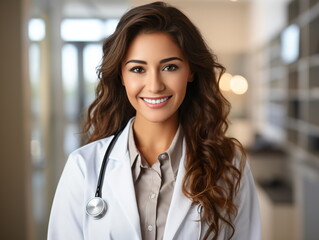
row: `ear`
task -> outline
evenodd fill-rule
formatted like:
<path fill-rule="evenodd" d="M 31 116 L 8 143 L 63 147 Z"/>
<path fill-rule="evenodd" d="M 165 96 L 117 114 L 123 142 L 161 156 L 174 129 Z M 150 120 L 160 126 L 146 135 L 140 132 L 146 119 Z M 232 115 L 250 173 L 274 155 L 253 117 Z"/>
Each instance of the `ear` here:
<path fill-rule="evenodd" d="M 120 80 L 122 85 L 125 87 L 124 80 L 123 81 L 122 73 L 120 71 L 119 78 Z"/>
<path fill-rule="evenodd" d="M 194 73 L 192 72 L 191 71 L 188 77 L 188 82 L 193 82 L 194 78 Z"/>

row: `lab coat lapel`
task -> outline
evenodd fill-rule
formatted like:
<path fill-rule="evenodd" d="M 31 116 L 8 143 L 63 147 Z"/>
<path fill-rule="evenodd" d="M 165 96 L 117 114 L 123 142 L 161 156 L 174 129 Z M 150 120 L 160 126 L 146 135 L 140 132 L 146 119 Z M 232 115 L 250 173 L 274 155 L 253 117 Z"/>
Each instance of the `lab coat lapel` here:
<path fill-rule="evenodd" d="M 137 237 L 136 239 L 142 239 L 141 238 L 140 223 L 136 200 L 134 187 L 132 179 L 131 165 L 130 162 L 128 150 L 127 151 L 128 134 L 130 122 L 129 122 L 114 146 L 112 153 L 110 154 L 109 161 L 114 161 L 114 166 L 106 176 L 106 180 L 109 184 L 114 195 L 114 196 L 121 207 L 123 212 L 126 216 L 128 220 L 131 224 Z M 135 239 L 133 236 L 132 239 Z"/>
<path fill-rule="evenodd" d="M 179 228 L 190 209 L 193 202 L 183 194 L 182 189 L 183 180 L 185 173 L 185 157 L 186 159 L 185 148 L 186 150 L 185 139 L 183 142 L 183 152 L 181 160 L 179 166 L 178 173 L 175 185 L 171 203 L 169 210 L 165 227 L 165 230 L 163 240 L 170 240 L 174 239 L 174 237 Z"/>

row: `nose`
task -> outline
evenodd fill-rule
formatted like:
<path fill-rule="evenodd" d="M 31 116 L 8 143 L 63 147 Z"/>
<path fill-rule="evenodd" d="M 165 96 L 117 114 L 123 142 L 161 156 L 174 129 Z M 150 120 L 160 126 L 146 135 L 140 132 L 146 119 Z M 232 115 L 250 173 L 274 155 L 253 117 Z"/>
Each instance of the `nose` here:
<path fill-rule="evenodd" d="M 165 90 L 165 85 L 162 79 L 162 78 L 158 72 L 154 71 L 152 72 L 151 72 L 147 80 L 147 82 L 148 90 L 153 93 L 157 93 L 161 92 Z"/>

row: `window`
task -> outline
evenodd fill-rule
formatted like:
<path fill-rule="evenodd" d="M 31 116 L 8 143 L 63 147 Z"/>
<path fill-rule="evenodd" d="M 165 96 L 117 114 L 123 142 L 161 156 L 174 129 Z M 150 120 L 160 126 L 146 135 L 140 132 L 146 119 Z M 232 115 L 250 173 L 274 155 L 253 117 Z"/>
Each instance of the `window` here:
<path fill-rule="evenodd" d="M 82 119 L 88 107 L 95 98 L 95 88 L 98 80 L 97 69 L 101 63 L 102 53 L 102 40 L 113 33 L 118 23 L 117 19 L 102 20 L 100 19 L 64 19 L 61 23 L 61 37 L 64 41 L 64 45 L 62 49 L 62 69 L 63 83 L 65 124 L 64 129 L 64 146 L 65 156 L 81 145 L 79 134 L 81 130 Z"/>

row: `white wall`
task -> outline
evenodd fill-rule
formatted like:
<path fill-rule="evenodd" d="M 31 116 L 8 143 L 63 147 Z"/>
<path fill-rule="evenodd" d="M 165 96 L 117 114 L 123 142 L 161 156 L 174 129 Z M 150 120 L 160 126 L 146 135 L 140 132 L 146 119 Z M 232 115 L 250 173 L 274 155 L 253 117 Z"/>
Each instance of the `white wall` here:
<path fill-rule="evenodd" d="M 277 34 L 282 30 L 287 23 L 287 5 L 290 0 L 255 0 L 251 1 L 250 8 L 249 31 L 250 37 L 250 43 L 251 49 L 259 48 L 263 46 Z"/>

